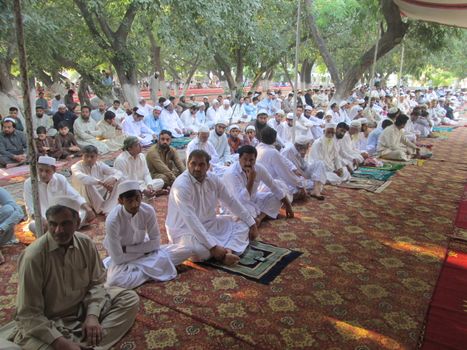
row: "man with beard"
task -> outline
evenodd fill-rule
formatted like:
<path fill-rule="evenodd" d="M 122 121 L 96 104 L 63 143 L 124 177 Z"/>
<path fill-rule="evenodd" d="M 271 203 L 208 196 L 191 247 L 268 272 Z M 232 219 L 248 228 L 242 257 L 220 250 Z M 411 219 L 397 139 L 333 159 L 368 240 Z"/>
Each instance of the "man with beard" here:
<path fill-rule="evenodd" d="M 335 185 L 350 180 L 350 174 L 339 155 L 339 148 L 335 136 L 336 124 L 329 123 L 325 125 L 325 132 L 323 136 L 313 143 L 310 157 L 314 160 L 320 160 L 324 162 L 326 167 L 326 174 L 327 182 Z"/>
<path fill-rule="evenodd" d="M 164 188 L 170 187 L 173 183 L 178 175 L 185 171 L 185 167 L 176 150 L 176 149 L 170 146 L 172 139 L 171 131 L 162 130 L 159 135 L 159 139 L 158 143 L 152 146 L 149 150 L 146 156 L 146 159 L 151 176 L 154 179 L 162 179 L 164 182 Z"/>
<path fill-rule="evenodd" d="M 257 139 L 261 142 L 261 133 L 264 128 L 267 127 L 268 116 L 268 112 L 264 109 L 260 109 L 257 114 L 255 124 L 254 124 L 256 131 L 256 135 Z"/>
<path fill-rule="evenodd" d="M 44 109 L 40 106 L 36 106 L 36 113 L 34 117 L 33 118 L 33 129 L 35 130 L 39 127 L 45 127 L 48 135 L 54 137 L 57 132 L 57 130 L 53 128 L 53 122 L 51 116 L 48 115 L 44 113 Z"/>
<path fill-rule="evenodd" d="M 77 116 L 72 112 L 68 110 L 65 104 L 59 104 L 58 106 L 58 110 L 53 116 L 53 120 L 54 128 L 58 130 L 60 122 L 65 122 L 70 132 L 73 133 L 74 131 L 74 123 L 77 118 Z"/>
<path fill-rule="evenodd" d="M 102 120 L 103 120 L 106 110 L 106 106 L 105 102 L 101 101 L 98 104 L 98 108 L 93 110 L 90 114 L 90 116 L 96 123 Z"/>
<path fill-rule="evenodd" d="M 27 158 L 27 143 L 26 136 L 20 131 L 16 130 L 16 121 L 12 118 L 8 117 L 3 120 L 2 127 L 2 131 L 0 134 L 0 167 L 11 167 L 18 166 L 26 162 Z"/>
<path fill-rule="evenodd" d="M 97 127 L 101 133 L 101 142 L 105 143 L 111 152 L 116 151 L 121 149 L 126 135 L 123 135 L 121 128 L 116 119 L 115 113 L 109 110 L 107 110 L 104 115 L 104 119 L 97 123 Z"/>
<path fill-rule="evenodd" d="M 226 128 L 229 125 L 228 120 L 220 119 L 215 125 L 215 129 L 210 131 L 209 142 L 213 145 L 219 158 L 219 162 L 227 166 L 228 166 L 234 161 L 235 157 L 231 154 L 227 136 L 225 132 Z"/>
<path fill-rule="evenodd" d="M 164 108 L 160 115 L 161 129 L 167 130 L 171 132 L 173 137 L 177 138 L 182 137 L 188 132 L 184 127 L 183 123 L 179 116 L 175 110 L 173 105 L 168 99 L 163 103 Z"/>
<path fill-rule="evenodd" d="M 358 120 L 352 120 L 350 127 L 344 122 L 342 122 L 337 125 L 335 134 L 340 157 L 347 168 L 351 174 L 361 164 L 368 155 L 365 151 L 363 155 L 355 146 L 355 143 L 351 141 L 353 136 L 358 138 L 361 125 Z"/>
<path fill-rule="evenodd" d="M 183 262 L 189 255 L 180 253 L 180 249 L 177 249 L 178 253 L 171 254 L 173 245 L 160 245 L 161 237 L 155 209 L 149 204 L 142 202 L 142 196 L 139 181 L 125 180 L 118 187 L 118 204 L 108 215 L 105 222 L 105 231 L 104 246 L 109 256 L 104 261 L 104 265 L 108 268 L 106 285 L 132 289 L 148 281 L 167 281 L 177 277 L 177 271 L 175 266 Z"/>
<path fill-rule="evenodd" d="M 95 146 L 98 150 L 99 154 L 105 154 L 110 151 L 106 144 L 102 142 L 97 140 L 97 137 L 101 137 L 102 133 L 97 126 L 96 121 L 92 118 L 90 118 L 90 108 L 87 106 L 83 106 L 81 109 L 81 116 L 75 121 L 74 126 L 74 133 L 77 141 L 80 147 L 91 145 Z"/>
<path fill-rule="evenodd" d="M 192 140 L 187 146 L 186 153 L 187 163 L 189 154 L 195 150 L 202 150 L 209 154 L 210 158 L 210 171 L 214 172 L 217 176 L 222 176 L 226 168 L 225 164 L 219 160 L 219 157 L 216 150 L 212 144 L 209 140 L 210 131 L 208 127 L 205 125 L 199 128 L 197 137 Z"/>
<path fill-rule="evenodd" d="M 132 114 L 126 117 L 122 125 L 123 132 L 127 136 L 134 136 L 138 138 L 143 146 L 147 146 L 153 143 L 153 141 L 157 139 L 157 135 L 143 122 L 145 112 L 139 108 Z"/>
<path fill-rule="evenodd" d="M 192 259 L 196 261 L 203 261 L 212 258 L 226 265 L 234 265 L 240 260 L 239 256 L 244 252 L 249 243 L 249 239 L 256 239 L 258 233 L 255 218 L 241 204 L 235 195 L 231 195 L 219 177 L 208 171 L 211 157 L 203 150 L 195 150 L 188 155 L 187 168 L 174 182 L 170 192 L 166 222 L 166 226 L 169 242 L 181 245 L 184 249 L 188 249 Z M 227 209 L 233 215 L 217 215 L 218 204 Z"/>

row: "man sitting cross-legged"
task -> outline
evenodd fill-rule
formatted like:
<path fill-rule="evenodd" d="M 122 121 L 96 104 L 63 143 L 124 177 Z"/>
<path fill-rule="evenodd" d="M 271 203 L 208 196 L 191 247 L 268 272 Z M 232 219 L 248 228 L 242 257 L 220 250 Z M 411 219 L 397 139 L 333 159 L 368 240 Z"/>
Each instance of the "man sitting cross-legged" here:
<path fill-rule="evenodd" d="M 170 187 L 175 180 L 175 178 L 185 170 L 185 166 L 179 156 L 176 149 L 170 146 L 172 139 L 171 131 L 163 130 L 160 133 L 158 143 L 152 146 L 151 147 L 146 155 L 147 164 L 152 178 L 155 179 L 160 179 L 164 181 L 164 188 Z"/>
<path fill-rule="evenodd" d="M 130 136 L 125 139 L 123 146 L 123 152 L 115 159 L 114 167 L 122 173 L 126 179 L 135 180 L 140 183 L 140 189 L 147 198 L 155 196 L 163 187 L 164 183 L 162 179 L 152 179 L 146 162 L 146 158 L 142 153 L 142 147 L 138 138 L 133 136 Z"/>
<path fill-rule="evenodd" d="M 301 135 L 296 137 L 294 144 L 288 144 L 285 148 L 281 150 L 281 154 L 289 160 L 294 165 L 296 174 L 305 179 L 304 184 L 311 197 L 320 200 L 324 200 L 324 196 L 322 195 L 322 191 L 326 182 L 326 167 L 323 161 L 319 160 L 304 160 L 312 143 L 306 136 Z"/>
<path fill-rule="evenodd" d="M 134 288 L 149 280 L 162 281 L 167 281 L 176 277 L 177 273 L 175 266 L 189 258 L 189 254 L 183 254 L 183 249 L 174 245 L 160 246 L 160 233 L 155 210 L 151 205 L 142 202 L 142 195 L 138 181 L 127 180 L 120 183 L 118 187 L 118 204 L 107 217 L 105 225 L 106 235 L 104 241 L 104 246 L 110 256 L 103 261 L 108 268 L 108 272 L 106 285 L 113 285 L 125 288 Z M 174 253 L 172 257 L 171 251 Z"/>
<path fill-rule="evenodd" d="M 0 134 L 0 167 L 6 167 L 8 168 L 24 164 L 27 160 L 27 139 L 23 132 L 16 130 L 16 120 L 7 116 L 2 123 L 2 131 Z"/>
<path fill-rule="evenodd" d="M 219 177 L 210 172 L 208 173 L 210 157 L 204 150 L 194 150 L 188 157 L 187 170 L 178 177 L 173 184 L 170 192 L 166 222 L 167 232 L 170 242 L 181 245 L 189 249 L 191 258 L 197 261 L 207 260 L 211 257 L 229 266 L 239 261 L 238 255 L 242 254 L 248 245 L 250 236 L 253 240 L 257 235 L 257 228 L 255 219 L 227 189 Z M 227 215 L 216 215 L 216 209 L 219 202 L 237 218 Z"/>
<path fill-rule="evenodd" d="M 56 159 L 46 156 L 42 156 L 38 158 L 37 166 L 39 197 L 41 208 L 41 214 L 43 225 L 43 231 L 47 231 L 46 220 L 46 210 L 51 204 L 56 196 L 65 195 L 75 199 L 81 206 L 79 211 L 80 217 L 80 222 L 83 226 L 87 225 L 96 217 L 91 207 L 86 201 L 71 185 L 63 175 L 56 173 Z M 27 212 L 30 218 L 34 220 L 34 210 L 31 177 L 24 182 L 24 198 Z M 30 221 L 29 228 L 31 232 L 36 233 L 35 221 Z"/>
<path fill-rule="evenodd" d="M 254 146 L 246 145 L 239 148 L 238 153 L 240 159 L 227 169 L 223 178 L 225 184 L 231 195 L 237 197 L 250 213 L 254 214 L 258 227 L 264 219 L 268 217 L 275 219 L 278 215 L 281 205 L 285 206 L 287 217 L 293 217 L 294 215 L 290 201 L 287 195 L 288 191 L 287 187 L 282 181 L 273 179 L 264 166 L 260 164 L 256 164 L 257 151 Z M 260 186 L 262 190 L 258 190 Z"/>
<path fill-rule="evenodd" d="M 139 305 L 139 298 L 135 292 L 115 287 L 111 288 L 104 288 L 106 275 L 96 247 L 91 238 L 77 231 L 80 224 L 79 214 L 80 204 L 70 197 L 60 196 L 55 198 L 55 202 L 46 212 L 48 227 L 47 233 L 35 241 L 23 251 L 18 262 L 18 288 L 15 321 L 5 326 L 5 331 L 10 330 L 8 340 L 13 341 L 25 350 L 50 349 L 70 350 L 89 349 L 110 349 L 131 327 L 135 319 Z"/>
<path fill-rule="evenodd" d="M 261 131 L 262 141 L 257 147 L 258 153 L 257 162 L 265 167 L 270 175 L 275 179 L 283 181 L 287 186 L 289 194 L 296 200 L 304 199 L 306 197 L 306 193 L 304 179 L 299 177 L 294 171 L 294 167 L 290 161 L 282 155 L 280 153 L 275 147 L 276 138 L 277 132 L 273 129 L 267 126 Z"/>
<path fill-rule="evenodd" d="M 123 176 L 121 172 L 113 168 L 98 160 L 98 151 L 96 147 L 90 145 L 83 147 L 83 153 L 82 160 L 76 163 L 71 167 L 72 173 L 72 184 L 91 206 L 97 214 L 103 213 L 107 214 L 117 205 L 117 194 L 116 187 Z"/>

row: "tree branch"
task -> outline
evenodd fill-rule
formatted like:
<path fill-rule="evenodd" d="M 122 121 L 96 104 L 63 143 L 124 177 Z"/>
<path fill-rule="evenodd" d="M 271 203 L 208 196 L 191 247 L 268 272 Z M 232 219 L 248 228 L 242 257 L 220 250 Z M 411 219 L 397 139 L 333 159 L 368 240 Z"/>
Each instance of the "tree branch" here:
<path fill-rule="evenodd" d="M 110 50 L 111 46 L 105 39 L 101 34 L 98 29 L 95 25 L 93 21 L 93 17 L 86 4 L 86 0 L 73 0 L 79 9 L 84 20 L 88 28 L 100 47 L 105 50 Z"/>
<path fill-rule="evenodd" d="M 137 1 L 133 1 L 128 8 L 121 22 L 119 27 L 115 33 L 116 37 L 120 40 L 126 41 L 127 38 L 136 15 L 140 7 L 139 3 Z"/>
<path fill-rule="evenodd" d="M 324 61 L 331 76 L 331 78 L 335 86 L 338 86 L 340 83 L 340 76 L 336 65 L 330 53 L 324 40 L 321 36 L 318 30 L 316 22 L 312 10 L 313 4 L 313 0 L 305 0 L 305 7 L 307 15 L 309 21 L 310 33 L 313 38 Z"/>

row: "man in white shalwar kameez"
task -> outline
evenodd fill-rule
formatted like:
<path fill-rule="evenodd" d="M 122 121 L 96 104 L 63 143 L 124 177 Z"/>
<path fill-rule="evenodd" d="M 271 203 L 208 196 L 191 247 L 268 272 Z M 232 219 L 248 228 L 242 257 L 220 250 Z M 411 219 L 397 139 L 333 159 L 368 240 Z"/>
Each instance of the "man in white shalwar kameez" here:
<path fill-rule="evenodd" d="M 103 213 L 107 215 L 117 204 L 117 194 L 116 187 L 121 180 L 123 176 L 121 172 L 109 166 L 102 162 L 97 160 L 98 156 L 97 148 L 89 144 L 82 149 L 82 160 L 76 163 L 71 167 L 72 173 L 72 184 L 91 206 L 97 214 Z"/>
<path fill-rule="evenodd" d="M 115 159 L 114 168 L 120 171 L 126 179 L 138 181 L 140 188 L 139 188 L 144 195 L 149 198 L 154 196 L 159 191 L 163 188 L 165 182 L 161 179 L 152 179 L 147 164 L 145 155 L 141 152 L 142 148 L 139 140 L 135 137 L 132 136 L 125 139 L 123 146 L 123 152 Z"/>
<path fill-rule="evenodd" d="M 241 204 L 236 197 L 231 195 L 221 180 L 215 175 L 208 172 L 210 158 L 208 154 L 201 150 L 196 150 L 189 154 L 187 165 L 188 170 L 184 172 L 176 179 L 171 188 L 168 204 L 168 212 L 166 220 L 166 228 L 170 243 L 182 245 L 184 249 L 189 248 L 192 260 L 201 261 L 213 258 L 227 265 L 233 265 L 239 261 L 239 257 L 247 247 L 250 239 L 255 239 L 258 233 L 255 218 Z M 225 215 L 217 215 L 216 210 L 219 203 L 236 217 Z"/>
<path fill-rule="evenodd" d="M 326 174 L 327 182 L 336 185 L 349 180 L 350 178 L 350 174 L 339 155 L 339 149 L 335 135 L 336 124 L 332 123 L 325 124 L 325 132 L 324 136 L 314 142 L 311 149 L 310 158 L 314 160 L 320 160 L 324 161 L 326 168 Z"/>
<path fill-rule="evenodd" d="M 230 147 L 228 143 L 228 138 L 225 132 L 226 128 L 229 124 L 228 120 L 223 119 L 219 119 L 216 123 L 214 129 L 210 133 L 209 137 L 209 141 L 214 147 L 219 157 L 219 162 L 227 166 L 231 164 L 234 160 L 238 159 L 236 155 L 232 155 L 231 152 Z"/>
<path fill-rule="evenodd" d="M 118 204 L 108 215 L 105 222 L 105 236 L 103 244 L 109 256 L 104 261 L 104 265 L 108 268 L 106 286 L 116 286 L 131 289 L 151 280 L 158 281 L 167 281 L 177 277 L 177 271 L 175 266 L 183 262 L 189 255 L 184 253 L 180 246 L 176 251 L 172 245 L 160 245 L 160 232 L 155 210 L 152 206 L 142 201 L 142 195 L 138 181 L 127 180 L 120 183 L 118 187 Z M 171 256 L 171 251 L 175 252 Z"/>
<path fill-rule="evenodd" d="M 179 116 L 175 110 L 173 104 L 167 99 L 163 104 L 164 108 L 160 115 L 161 130 L 167 130 L 171 132 L 173 137 L 176 138 L 183 137 L 187 132 L 183 123 Z"/>
<path fill-rule="evenodd" d="M 206 112 L 206 124 L 207 124 L 209 128 L 213 128 L 215 124 L 219 118 L 219 102 L 217 99 L 213 99 L 212 104 L 211 102 L 211 107 L 208 108 Z"/>
<path fill-rule="evenodd" d="M 232 120 L 233 116 L 233 110 L 230 104 L 230 100 L 226 99 L 223 100 L 223 105 L 220 107 L 217 113 L 218 113 L 218 120 L 226 120 L 229 124 Z"/>
<path fill-rule="evenodd" d="M 196 104 L 192 104 L 190 108 L 186 109 L 180 116 L 180 118 L 187 133 L 191 134 L 198 131 L 197 120 L 197 116 L 196 116 L 198 108 L 198 104 L 194 103 Z"/>
<path fill-rule="evenodd" d="M 107 145 L 103 142 L 97 140 L 97 137 L 101 137 L 103 133 L 99 129 L 95 120 L 90 117 L 90 108 L 87 106 L 83 106 L 81 109 L 81 116 L 75 120 L 73 127 L 74 133 L 76 140 L 80 147 L 83 147 L 87 145 L 91 145 L 95 146 L 98 150 L 99 154 L 104 154 L 110 151 Z"/>
<path fill-rule="evenodd" d="M 64 195 L 74 199 L 79 203 L 80 209 L 79 213 L 81 221 L 81 226 L 85 226 L 96 217 L 91 207 L 86 201 L 71 185 L 63 175 L 56 173 L 56 162 L 55 158 L 44 156 L 39 156 L 37 164 L 39 199 L 41 210 L 42 223 L 46 225 L 46 211 L 51 205 L 55 197 Z M 29 177 L 24 184 L 24 192 L 23 194 L 27 212 L 30 218 L 34 219 L 34 210 L 32 190 L 31 180 Z M 36 233 L 35 222 L 31 221 L 28 228 L 34 233 Z M 44 234 L 47 231 L 43 230 Z"/>
<path fill-rule="evenodd" d="M 295 200 L 306 198 L 306 193 L 304 179 L 299 177 L 298 175 L 294 173 L 294 166 L 290 161 L 280 154 L 278 150 L 274 146 L 277 134 L 275 130 L 269 127 L 265 127 L 262 132 L 263 138 L 261 143 L 256 147 L 258 152 L 257 162 L 265 167 L 271 176 L 275 179 L 283 181 L 287 186 L 288 190 L 288 194 L 293 196 Z"/>
<path fill-rule="evenodd" d="M 406 115 L 399 115 L 396 119 L 394 124 L 384 129 L 379 138 L 377 148 L 377 156 L 384 159 L 394 160 L 407 161 L 414 155 L 419 155 L 419 149 L 415 144 L 408 140 L 404 134 L 404 126 L 406 125 L 408 118 Z"/>
<path fill-rule="evenodd" d="M 302 136 L 298 136 L 295 140 L 294 144 L 288 144 L 280 153 L 291 162 L 295 168 L 299 176 L 304 178 L 304 184 L 311 197 L 320 200 L 324 200 L 324 197 L 321 193 L 327 180 L 326 175 L 326 167 L 323 161 L 319 160 L 310 160 L 306 161 L 305 158 L 309 150 L 309 147 L 311 143 L 308 139 Z"/>
<path fill-rule="evenodd" d="M 280 134 L 278 129 L 283 121 L 284 115 L 285 115 L 284 110 L 280 109 L 274 114 L 273 118 L 272 118 L 267 121 L 267 125 L 277 131 L 277 143 L 281 148 L 285 147 L 286 143 L 282 138 Z"/>
<path fill-rule="evenodd" d="M 280 208 L 284 205 L 286 210 L 287 217 L 293 217 L 293 212 L 290 201 L 287 195 L 287 187 L 282 181 L 273 179 L 265 167 L 260 164 L 256 163 L 257 152 L 256 148 L 250 145 L 246 145 L 239 148 L 238 152 L 239 156 L 239 160 L 229 167 L 226 171 L 223 178 L 225 184 L 231 195 L 237 197 L 241 203 L 250 213 L 254 214 L 258 227 L 266 217 L 276 219 L 279 213 Z"/>
<path fill-rule="evenodd" d="M 350 172 L 358 168 L 358 166 L 362 164 L 364 160 L 368 155 L 365 151 L 364 155 L 358 148 L 357 145 L 359 143 L 353 142 L 353 138 L 356 138 L 358 142 L 361 125 L 360 120 L 351 120 L 350 127 L 344 122 L 340 123 L 336 126 L 336 130 L 335 134 L 339 155 L 343 162 L 348 168 Z"/>
<path fill-rule="evenodd" d="M 418 109 L 414 109 L 410 114 L 410 117 L 406 124 L 404 128 L 404 134 L 408 140 L 414 143 L 416 142 L 418 137 L 420 136 L 420 132 L 415 128 L 415 124 L 419 117 L 420 113 Z"/>
<path fill-rule="evenodd" d="M 134 136 L 138 138 L 143 146 L 148 146 L 153 143 L 153 141 L 157 139 L 156 133 L 149 128 L 144 122 L 143 120 L 145 116 L 144 111 L 138 108 L 133 114 L 126 117 L 122 124 L 122 128 L 123 132 L 126 136 Z"/>
<path fill-rule="evenodd" d="M 107 110 L 104 115 L 104 119 L 98 122 L 97 126 L 101 133 L 101 142 L 105 143 L 111 152 L 116 151 L 121 149 L 126 135 L 123 135 L 121 128 L 117 122 L 115 113 L 109 110 Z"/>
<path fill-rule="evenodd" d="M 277 128 L 277 134 L 283 141 L 285 145 L 292 142 L 293 122 L 294 116 L 295 115 L 291 112 L 286 115 L 286 120 L 280 124 Z M 301 125 L 296 125 L 296 129 L 297 128 L 301 127 Z M 306 131 L 306 127 L 302 127 L 304 131 Z"/>

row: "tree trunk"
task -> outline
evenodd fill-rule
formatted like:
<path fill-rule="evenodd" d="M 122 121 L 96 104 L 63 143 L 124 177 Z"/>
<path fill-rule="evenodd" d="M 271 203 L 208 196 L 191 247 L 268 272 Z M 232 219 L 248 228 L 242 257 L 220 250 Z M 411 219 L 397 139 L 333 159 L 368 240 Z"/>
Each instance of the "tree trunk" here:
<path fill-rule="evenodd" d="M 220 54 L 217 53 L 214 55 L 214 59 L 218 66 L 224 73 L 225 78 L 227 82 L 229 90 L 230 90 L 230 94 L 234 96 L 236 91 L 237 85 L 232 73 L 230 65 L 228 64 Z"/>
<path fill-rule="evenodd" d="M 91 102 L 88 95 L 88 90 L 89 86 L 86 79 L 82 78 L 80 83 L 78 91 L 78 96 L 81 106 L 86 105 L 90 107 L 92 106 Z"/>
<path fill-rule="evenodd" d="M 199 53 L 196 58 L 194 63 L 189 72 L 189 74 L 185 82 L 181 95 L 185 95 L 190 85 L 191 80 L 193 77 L 199 65 L 200 62 Z"/>
<path fill-rule="evenodd" d="M 154 69 L 154 73 L 157 74 L 157 78 L 153 77 L 155 83 L 150 87 L 152 87 L 151 92 L 151 98 L 155 104 L 156 102 L 159 89 L 164 97 L 167 93 L 167 90 L 165 80 L 165 72 L 162 66 L 161 53 L 161 48 L 158 44 L 152 31 L 148 29 L 148 36 L 151 46 L 151 56 L 152 62 Z"/>

